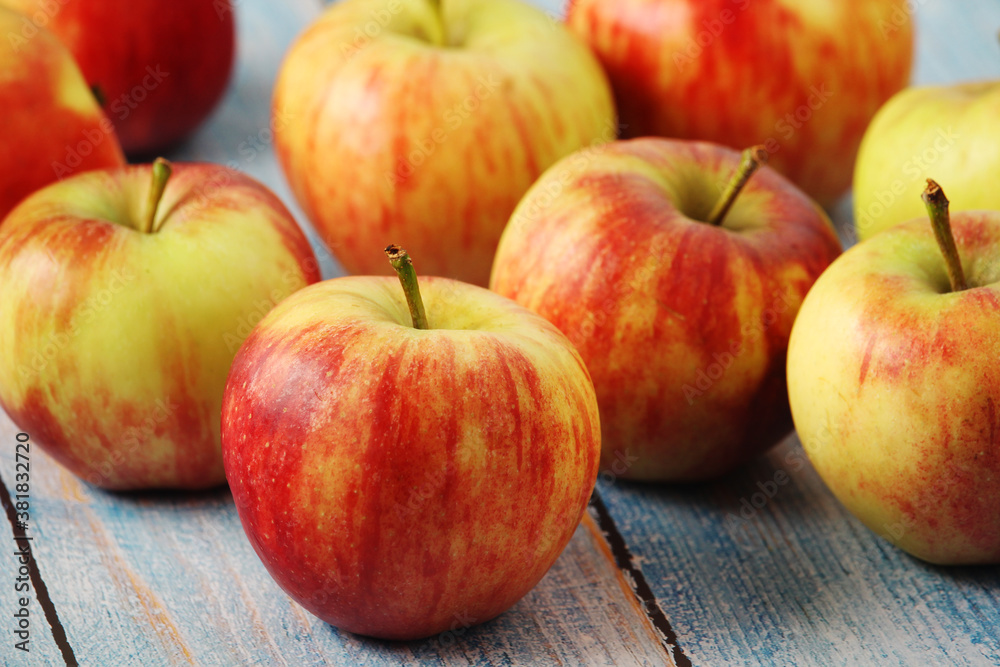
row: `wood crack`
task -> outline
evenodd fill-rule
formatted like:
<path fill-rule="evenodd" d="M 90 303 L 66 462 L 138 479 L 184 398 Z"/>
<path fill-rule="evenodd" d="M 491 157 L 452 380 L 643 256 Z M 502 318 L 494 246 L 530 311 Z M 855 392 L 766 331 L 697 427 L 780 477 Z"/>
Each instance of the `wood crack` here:
<path fill-rule="evenodd" d="M 660 637 L 660 642 L 678 667 L 692 667 L 692 663 L 680 647 L 676 633 L 672 627 L 635 560 L 596 488 L 591 497 L 588 508 L 603 536 L 613 557 L 615 565 L 622 573 L 639 605 Z"/>
<path fill-rule="evenodd" d="M 76 666 L 78 662 L 61 623 L 44 581 L 41 576 L 33 551 L 30 547 L 27 549 L 28 559 L 29 575 L 36 598 L 51 629 L 53 638 L 63 657 L 66 664 Z M 4 508 L 7 519 L 11 526 L 17 546 L 23 549 L 25 544 L 30 545 L 31 537 L 26 535 L 24 529 L 19 526 L 14 505 L 1 473 L 0 476 L 0 503 Z"/>

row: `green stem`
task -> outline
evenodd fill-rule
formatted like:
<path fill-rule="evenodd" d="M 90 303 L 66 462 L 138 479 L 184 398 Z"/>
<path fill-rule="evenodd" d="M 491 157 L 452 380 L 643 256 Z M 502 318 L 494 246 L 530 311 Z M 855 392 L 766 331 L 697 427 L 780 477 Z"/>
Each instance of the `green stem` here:
<path fill-rule="evenodd" d="M 438 30 L 439 40 L 438 44 L 443 45 L 447 39 L 447 32 L 444 20 L 443 9 L 442 4 L 443 0 L 427 0 L 435 17 Z"/>
<path fill-rule="evenodd" d="M 716 226 L 720 226 L 738 196 L 746 184 L 759 167 L 766 163 L 768 158 L 768 151 L 761 145 L 757 145 L 743 151 L 741 163 L 727 185 L 722 195 L 709 215 L 707 223 Z"/>
<path fill-rule="evenodd" d="M 152 166 L 152 182 L 148 193 L 144 219 L 140 231 L 144 233 L 156 233 L 160 227 L 155 224 L 157 210 L 161 200 L 168 181 L 172 173 L 172 163 L 161 157 L 155 160 Z"/>
<path fill-rule="evenodd" d="M 416 273 L 412 265 L 412 261 L 404 249 L 394 244 L 386 247 L 385 252 L 398 276 L 407 301 L 412 321 L 413 327 L 417 329 L 429 329 L 426 314 L 420 293 Z"/>
<path fill-rule="evenodd" d="M 938 244 L 944 257 L 951 286 L 953 292 L 965 291 L 968 287 L 951 227 L 949 211 L 949 201 L 938 183 L 931 179 L 927 179 L 927 186 L 921 197 L 927 209 L 935 235 Z"/>

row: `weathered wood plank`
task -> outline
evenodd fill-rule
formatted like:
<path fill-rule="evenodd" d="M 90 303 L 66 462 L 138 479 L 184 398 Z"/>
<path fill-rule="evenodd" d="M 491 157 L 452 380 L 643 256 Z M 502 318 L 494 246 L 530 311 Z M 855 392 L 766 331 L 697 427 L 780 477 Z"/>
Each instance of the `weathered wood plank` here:
<path fill-rule="evenodd" d="M 794 437 L 747 469 L 715 483 L 686 489 L 616 483 L 599 485 L 607 506 L 677 634 L 679 646 L 694 664 L 759 665 L 1000 665 L 1000 568 L 939 568 L 922 563 L 891 547 L 850 516 L 824 487 Z M 958 3 L 920 1 L 900 4 L 917 8 L 918 42 L 913 82 L 921 84 L 1000 78 L 999 3 L 981 0 Z M 844 240 L 853 243 L 851 201 L 848 195 L 831 212 Z M 783 486 L 774 482 L 779 471 L 790 477 Z"/>
<path fill-rule="evenodd" d="M 636 612 L 635 603 L 594 529 L 582 526 L 561 558 L 541 583 L 510 612 L 482 626 L 447 633 L 424 642 L 394 643 L 376 641 L 341 633 L 302 610 L 275 585 L 245 539 L 230 494 L 224 489 L 198 494 L 110 494 L 84 484 L 38 451 L 32 459 L 32 529 L 38 561 L 73 650 L 82 664 L 147 665 L 233 665 L 237 664 L 340 665 L 467 665 L 539 664 L 560 665 L 663 665 L 667 659 L 646 617 Z M 5 417 L 0 418 L 0 443 L 12 440 L 13 426 Z M 9 479 L 12 462 L 0 462 L 0 474 Z"/>
<path fill-rule="evenodd" d="M 0 617 L 3 621 L 0 631 L 0 657 L 4 664 L 59 664 L 63 662 L 62 654 L 54 639 L 45 611 L 39 601 L 38 580 L 44 581 L 39 571 L 32 545 L 36 537 L 32 517 L 34 513 L 30 483 L 31 448 L 29 443 L 29 476 L 27 493 L 29 506 L 27 511 L 28 519 L 15 531 L 15 523 L 25 517 L 16 515 L 17 509 L 12 503 L 17 502 L 15 478 L 7 478 L 13 491 L 9 494 L 7 488 L 0 489 L 4 504 L 0 512 L 0 529 L 2 576 L 0 587 L 4 592 L 0 597 Z M 10 460 L 10 469 L 15 468 L 15 433 L 4 431 L 0 437 L 0 456 Z"/>
<path fill-rule="evenodd" d="M 111 495 L 87 487 L 40 454 L 33 454 L 31 526 L 40 568 L 69 639 L 83 664 L 279 664 L 296 665 L 471 664 L 661 665 L 667 660 L 657 633 L 631 594 L 636 581 L 611 564 L 614 557 L 589 517 L 544 581 L 507 615 L 461 634 L 415 643 L 385 643 L 342 634 L 303 611 L 277 588 L 248 546 L 226 490 L 196 495 Z M 885 545 L 847 515 L 823 487 L 793 440 L 744 471 L 711 485 L 686 490 L 616 484 L 601 486 L 607 508 L 631 552 L 633 564 L 649 585 L 677 635 L 678 649 L 696 664 L 1000 664 L 1000 577 L 995 568 L 940 569 L 924 565 Z M 235 79 L 220 109 L 194 138 L 167 157 L 225 162 L 264 181 L 285 201 L 314 241 L 327 277 L 341 272 L 297 207 L 275 161 L 269 131 L 269 94 L 282 54 L 294 35 L 323 8 L 314 0 L 274 3 L 263 0 L 241 0 L 237 5 L 241 41 Z M 920 40 L 914 82 L 925 83 L 1000 76 L 1000 50 L 995 41 L 1000 5 L 990 0 L 956 3 L 917 1 Z M 2 664 L 62 664 L 62 657 L 34 599 L 32 603 L 32 654 L 26 662 L 6 643 L 0 646 Z M 744 507 L 780 469 L 791 477 L 753 515 Z M 0 596 L 0 618 L 12 619 L 16 601 L 10 592 Z M 0 472 L 9 485 L 13 470 L 6 449 L 1 449 Z M 0 449 L 10 442 L 11 424 L 0 416 Z M 841 225 L 850 222 L 849 197 L 834 212 Z M 537 0 L 553 14 L 561 9 L 559 0 Z M 0 586 L 6 586 L 10 557 L 3 557 Z M 0 539 L 14 540 L 5 522 Z"/>
<path fill-rule="evenodd" d="M 600 485 L 601 494 L 678 635 L 679 645 L 694 664 L 844 665 L 889 664 L 1000 665 L 1000 570 L 993 568 L 938 568 L 921 563 L 881 540 L 846 512 L 822 484 L 794 436 L 748 469 L 709 484 L 687 488 L 616 483 Z"/>

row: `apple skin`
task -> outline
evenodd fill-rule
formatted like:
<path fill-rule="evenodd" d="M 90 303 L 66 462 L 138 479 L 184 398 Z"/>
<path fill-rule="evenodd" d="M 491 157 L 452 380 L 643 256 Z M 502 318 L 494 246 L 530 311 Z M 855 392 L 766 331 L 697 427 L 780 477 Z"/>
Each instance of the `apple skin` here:
<path fill-rule="evenodd" d="M 544 319 L 482 288 L 442 278 L 420 278 L 430 329 L 414 330 L 397 278 L 365 276 L 332 279 L 302 290 L 275 308 L 253 331 L 233 362 L 223 405 L 223 449 L 227 477 L 247 536 L 270 573 L 285 591 L 310 612 L 342 630 L 389 639 L 414 639 L 488 620 L 508 609 L 539 581 L 569 541 L 583 513 L 596 478 L 600 446 L 598 407 L 586 368 L 566 338 Z"/>
<path fill-rule="evenodd" d="M 71 0 L 0 0 L 0 4 L 26 15 L 13 33 L 30 42 L 33 28 L 42 24 L 58 36 L 73 54 L 89 85 L 97 87 L 105 99 L 104 111 L 113 122 L 124 150 L 131 155 L 147 156 L 171 148 L 194 131 L 218 104 L 228 84 L 235 54 L 234 9 L 228 0 Z"/>
<path fill-rule="evenodd" d="M 69 52 L 52 34 L 40 29 L 34 39 L 17 48 L 9 39 L 4 39 L 0 48 L 0 121 L 4 129 L 4 138 L 0 145 L 0 221 L 27 195 L 61 176 L 77 171 L 122 166 L 125 160 L 109 120 L 104 116 Z M 7 35 L 20 30 L 24 17 L 0 7 L 0 34 Z M 82 146 L 83 152 L 73 166 L 65 166 L 67 151 Z"/>
<path fill-rule="evenodd" d="M 841 250 L 836 236 L 822 209 L 776 172 L 764 167 L 752 177 L 719 228 L 703 222 L 741 158 L 738 152 L 708 143 L 648 138 L 619 142 L 563 160 L 542 177 L 520 203 L 500 241 L 490 287 L 544 316 L 565 333 L 578 349 L 593 378 L 601 411 L 603 449 L 602 466 L 620 477 L 642 480 L 693 481 L 719 476 L 779 441 L 791 428 L 785 381 L 785 349 L 795 313 L 812 283 Z"/>
<path fill-rule="evenodd" d="M 625 137 L 660 136 L 711 141 L 738 148 L 763 143 L 771 155 L 770 164 L 826 207 L 849 188 L 857 150 L 866 126 L 881 104 L 909 82 L 913 49 L 912 19 L 900 0 L 838 0 L 834 3 L 806 0 L 570 0 L 566 23 L 590 44 L 610 76 Z"/>
<path fill-rule="evenodd" d="M 272 306 L 293 291 L 319 279 L 318 267 L 308 242 L 282 203 L 260 183 L 215 164 L 176 165 L 158 209 L 162 227 L 154 234 L 141 233 L 133 226 L 143 212 L 151 179 L 149 165 L 80 174 L 37 191 L 14 210 L 0 228 L 0 405 L 43 449 L 80 478 L 107 489 L 202 488 L 225 483 L 220 441 L 220 413 L 224 386 L 231 361 L 250 329 Z"/>
<path fill-rule="evenodd" d="M 370 250 L 391 238 L 420 259 L 421 271 L 486 286 L 498 238 L 518 201 L 546 167 L 579 148 L 617 137 L 613 98 L 603 70 L 583 43 L 543 12 L 516 0 L 455 0 L 442 3 L 450 36 L 462 46 L 438 48 L 442 27 L 427 0 L 346 0 L 334 4 L 291 46 L 280 71 L 273 100 L 276 149 L 285 174 L 300 205 L 348 273 L 377 275 L 391 273 L 388 263 Z"/>
<path fill-rule="evenodd" d="M 806 298 L 793 329 L 788 352 L 788 384 L 795 425 L 809 458 L 836 498 L 869 528 L 917 558 L 940 564 L 1000 563 L 1000 346 L 1000 212 L 953 213 L 951 226 L 971 289 L 951 294 L 944 262 L 927 217 L 904 223 L 850 249 L 827 270 Z"/>
<path fill-rule="evenodd" d="M 855 227 L 859 239 L 866 239 L 884 229 L 926 214 L 920 196 L 927 178 L 933 176 L 954 202 L 953 210 L 1000 210 L 1000 192 L 996 187 L 996 174 L 1000 172 L 1000 137 L 996 137 L 996 125 L 1000 112 L 1000 81 L 984 81 L 945 86 L 926 86 L 907 89 L 892 97 L 874 117 L 861 143 L 854 176 L 854 195 Z"/>

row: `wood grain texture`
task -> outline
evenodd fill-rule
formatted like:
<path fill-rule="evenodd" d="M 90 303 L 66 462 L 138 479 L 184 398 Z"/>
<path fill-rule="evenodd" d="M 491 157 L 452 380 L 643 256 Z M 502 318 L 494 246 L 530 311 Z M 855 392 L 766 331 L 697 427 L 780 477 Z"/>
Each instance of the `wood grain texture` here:
<path fill-rule="evenodd" d="M 915 560 L 875 535 L 846 512 L 825 488 L 794 436 L 749 468 L 713 483 L 691 487 L 644 486 L 620 482 L 600 485 L 600 492 L 678 636 L 679 645 L 695 665 L 846 665 L 905 664 L 1000 665 L 1000 572 L 995 568 L 939 568 Z"/>
<path fill-rule="evenodd" d="M 602 482 L 600 492 L 628 552 L 634 574 L 615 567 L 616 556 L 589 516 L 544 581 L 510 612 L 487 624 L 422 642 L 386 643 L 344 634 L 310 616 L 278 589 L 249 547 L 227 490 L 186 496 L 165 494 L 112 495 L 80 483 L 37 450 L 32 450 L 31 534 L 40 571 L 68 639 L 83 665 L 664 665 L 670 660 L 648 612 L 635 598 L 636 573 L 645 580 L 676 637 L 678 653 L 695 665 L 1000 665 L 1000 574 L 996 568 L 937 568 L 915 561 L 883 542 L 847 514 L 824 488 L 794 438 L 741 472 L 709 485 L 674 488 Z M 262 181 L 278 194 L 309 233 L 328 278 L 342 272 L 297 207 L 275 160 L 269 128 L 270 91 L 284 51 L 297 33 L 322 10 L 321 0 L 240 0 L 236 3 L 240 44 L 235 76 L 223 104 L 196 136 L 166 157 L 176 160 L 204 160 L 228 164 Z M 916 0 L 919 45 L 913 82 L 934 83 L 1000 76 L 1000 4 L 993 0 Z M 31 602 L 32 653 L 27 657 L 12 650 L 7 624 L 15 610 L 13 537 L 6 521 L 0 531 L 0 596 L 0 665 L 60 665 L 63 657 L 35 599 Z M 13 426 L 0 414 L 0 473 L 10 489 L 13 470 Z M 850 222 L 850 197 L 845 197 L 832 212 L 842 228 Z M 790 476 L 768 499 L 764 497 L 779 470 Z M 560 0 L 536 0 L 549 13 L 558 12 Z"/>
<path fill-rule="evenodd" d="M 41 572 L 77 658 L 86 665 L 411 665 L 663 665 L 668 660 L 647 618 L 640 613 L 593 527 L 580 526 L 569 546 L 542 582 L 510 611 L 491 622 L 418 642 L 383 642 L 341 633 L 303 610 L 278 588 L 253 552 L 240 525 L 231 496 L 226 488 L 198 494 L 110 494 L 81 482 L 42 453 L 32 449 L 31 528 Z M 33 601 L 32 662 L 15 662 L 8 642 L 0 646 L 0 656 L 15 664 L 62 664 Z M 13 443 L 15 428 L 5 416 L 0 416 L 0 443 Z M 13 471 L 11 456 L 0 456 L 0 477 L 11 480 Z M 11 595 L 0 595 L 2 610 L 13 612 Z M 7 524 L 3 535 L 13 544 Z M 10 558 L 3 560 L 5 580 Z"/>

